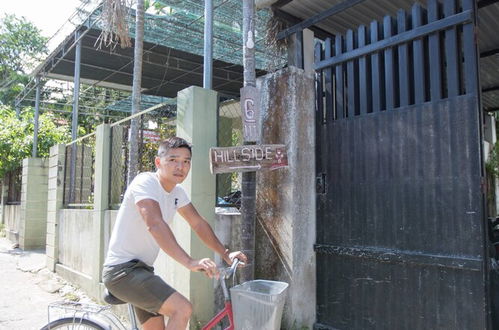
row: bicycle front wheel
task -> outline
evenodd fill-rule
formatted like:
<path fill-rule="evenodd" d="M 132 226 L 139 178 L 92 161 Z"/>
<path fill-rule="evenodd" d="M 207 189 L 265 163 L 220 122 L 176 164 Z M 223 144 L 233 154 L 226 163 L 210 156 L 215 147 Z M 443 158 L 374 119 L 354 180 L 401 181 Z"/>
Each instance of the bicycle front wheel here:
<path fill-rule="evenodd" d="M 60 330 L 67 329 L 71 329 L 86 330 L 84 329 L 93 330 L 106 330 L 107 328 L 96 322 L 92 320 L 84 318 L 78 317 L 68 317 L 64 318 L 58 319 L 49 323 L 39 330 L 50 330 L 55 329 Z"/>

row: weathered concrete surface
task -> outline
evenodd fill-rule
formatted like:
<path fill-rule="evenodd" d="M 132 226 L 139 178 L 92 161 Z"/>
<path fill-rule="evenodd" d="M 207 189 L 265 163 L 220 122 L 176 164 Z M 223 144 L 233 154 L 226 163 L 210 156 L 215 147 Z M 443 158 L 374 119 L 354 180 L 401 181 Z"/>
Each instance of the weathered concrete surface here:
<path fill-rule="evenodd" d="M 23 162 L 21 197 L 21 206 L 19 236 L 19 244 L 21 248 L 26 250 L 35 249 L 44 249 L 46 244 L 47 223 L 48 165 L 48 160 L 40 158 L 25 158 Z"/>
<path fill-rule="evenodd" d="M 12 242 L 4 238 L 0 238 L 0 329 L 13 329 L 32 330 L 39 329 L 47 323 L 47 307 L 49 303 L 67 298 L 76 298 L 82 301 L 90 302 L 88 298 L 81 291 L 77 290 L 46 269 L 45 253 L 38 251 L 23 251 L 17 248 L 12 250 Z"/>
<path fill-rule="evenodd" d="M 315 318 L 315 254 L 312 247 L 315 242 L 315 222 L 316 216 L 315 193 L 315 104 L 313 75 L 294 67 L 290 67 L 264 77 L 258 81 L 262 95 L 262 121 L 263 125 L 261 144 L 286 144 L 287 148 L 289 167 L 269 172 L 258 172 L 257 177 L 257 213 L 256 236 L 256 278 L 263 278 L 281 280 L 290 283 L 282 326 L 287 329 L 307 327 L 311 329 Z"/>

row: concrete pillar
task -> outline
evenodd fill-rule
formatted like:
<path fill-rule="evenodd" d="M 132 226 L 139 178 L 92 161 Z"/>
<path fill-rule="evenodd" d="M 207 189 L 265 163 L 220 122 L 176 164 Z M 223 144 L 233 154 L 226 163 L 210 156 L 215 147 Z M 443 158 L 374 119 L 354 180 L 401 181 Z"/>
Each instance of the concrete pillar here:
<path fill-rule="evenodd" d="M 215 91 L 193 86 L 179 92 L 177 99 L 177 135 L 185 139 L 193 144 L 191 172 L 182 185 L 200 214 L 213 226 L 215 217 L 215 176 L 210 173 L 208 157 L 210 147 L 216 146 L 216 128 L 218 97 Z M 214 297 L 212 280 L 200 273 L 191 273 L 181 266 L 176 266 L 174 286 L 194 304 L 194 312 L 190 328 L 194 330 L 199 321 L 203 324 L 213 316 Z M 194 258 L 213 257 L 213 252 L 206 247 L 197 237 L 185 221 L 177 217 L 173 227 L 177 239 L 184 249 Z"/>
<path fill-rule="evenodd" d="M 117 179 L 122 176 L 125 170 L 125 160 L 122 156 L 123 138 L 123 126 L 118 125 L 111 128 L 112 141 L 111 144 L 111 153 L 110 166 L 112 172 L 111 176 L 112 180 L 110 182 L 110 192 L 109 196 L 110 209 L 117 209 L 121 202 L 121 196 L 123 189 L 124 181 Z"/>
<path fill-rule="evenodd" d="M 313 248 L 315 241 L 316 200 L 315 179 L 315 103 L 313 75 L 295 67 L 289 67 L 263 77 L 258 83 L 262 99 L 262 144 L 285 144 L 287 148 L 289 167 L 268 172 L 259 172 L 257 176 L 256 278 L 283 280 L 290 284 L 287 297 L 282 326 L 286 329 L 307 327 L 311 329 L 315 320 L 316 296 L 315 254 Z"/>
<path fill-rule="evenodd" d="M 21 210 L 19 240 L 19 247 L 24 250 L 37 249 L 41 249 L 45 248 L 46 242 L 47 217 L 48 175 L 48 160 L 40 158 L 28 158 L 23 160 L 22 184 L 21 191 Z"/>
<path fill-rule="evenodd" d="M 94 241 L 92 245 L 94 249 L 92 253 L 92 278 L 94 291 L 93 294 L 94 297 L 100 297 L 100 285 L 102 273 L 102 267 L 106 251 L 104 249 L 105 245 L 104 238 L 104 234 L 106 226 L 106 216 L 105 212 L 109 209 L 109 177 L 111 138 L 111 130 L 109 124 L 102 124 L 96 127 L 95 161 L 94 184 L 94 204 L 93 235 Z"/>
<path fill-rule="evenodd" d="M 47 213 L 47 227 L 46 246 L 47 268 L 55 273 L 55 266 L 58 262 L 59 248 L 59 234 L 58 230 L 59 220 L 59 211 L 63 208 L 64 180 L 65 156 L 65 145 L 61 144 L 51 146 L 50 150 L 48 176 L 48 190 Z"/>
<path fill-rule="evenodd" d="M 6 197 L 7 189 L 5 182 L 6 182 L 5 178 L 3 178 L 0 183 L 0 224 L 4 224 L 5 222 L 5 201 Z"/>

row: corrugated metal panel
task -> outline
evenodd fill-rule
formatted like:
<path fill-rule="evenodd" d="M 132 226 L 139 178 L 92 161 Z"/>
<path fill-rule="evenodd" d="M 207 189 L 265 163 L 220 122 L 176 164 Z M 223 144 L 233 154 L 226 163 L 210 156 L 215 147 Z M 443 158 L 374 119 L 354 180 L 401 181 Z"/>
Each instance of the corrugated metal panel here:
<path fill-rule="evenodd" d="M 499 3 L 479 9 L 478 29 L 479 27 L 478 36 L 479 46 L 480 52 L 488 51 L 490 50 L 499 48 L 499 36 L 497 32 L 499 31 Z"/>
<path fill-rule="evenodd" d="M 334 34 L 343 34 L 349 29 L 355 29 L 360 25 L 367 25 L 373 20 L 378 20 L 384 16 L 389 15 L 394 15 L 399 8 L 408 9 L 416 2 L 409 0 L 391 1 L 389 0 L 370 0 L 357 5 L 339 14 L 325 20 L 316 26 Z M 309 18 L 345 0 L 295 0 L 282 7 L 282 10 L 296 17 L 303 19 Z M 426 1 L 421 1 L 418 3 L 426 4 Z"/>
<path fill-rule="evenodd" d="M 326 168 L 326 194 L 318 195 L 317 252 L 317 280 L 320 285 L 317 296 L 317 321 L 333 328 L 342 329 L 486 329 L 486 299 L 483 280 L 484 244 L 482 201 L 480 186 L 479 122 L 476 113 L 476 96 L 461 96 L 440 101 L 332 121 L 320 126 L 324 148 L 328 161 Z"/>
<path fill-rule="evenodd" d="M 489 52 L 495 49 L 499 49 L 499 37 L 497 32 L 499 29 L 499 22 L 496 17 L 499 17 L 499 3 L 485 7 L 479 10 L 478 33 L 478 44 L 480 53 Z M 485 90 L 489 88 L 499 86 L 499 55 L 491 55 L 480 59 L 480 79 L 481 87 Z M 482 93 L 482 104 L 484 109 L 499 109 L 499 90 Z"/>

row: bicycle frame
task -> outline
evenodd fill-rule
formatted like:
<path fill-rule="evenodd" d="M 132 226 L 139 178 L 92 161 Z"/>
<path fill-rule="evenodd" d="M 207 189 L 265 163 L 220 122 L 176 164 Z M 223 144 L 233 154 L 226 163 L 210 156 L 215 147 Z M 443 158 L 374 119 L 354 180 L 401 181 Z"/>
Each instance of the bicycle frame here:
<path fill-rule="evenodd" d="M 225 303 L 225 307 L 210 320 L 201 330 L 210 330 L 214 327 L 223 319 L 227 317 L 229 321 L 229 326 L 223 330 L 234 330 L 234 323 L 232 305 L 229 292 L 226 285 L 225 280 L 229 278 L 234 275 L 236 269 L 239 263 L 239 259 L 235 259 L 231 267 L 223 270 L 220 275 L 220 282 L 222 289 L 224 297 Z"/>
<path fill-rule="evenodd" d="M 234 330 L 234 323 L 233 318 L 232 305 L 230 301 L 226 301 L 225 303 L 225 307 L 205 325 L 202 329 L 203 330 L 210 330 L 218 324 L 226 315 L 229 321 L 229 326 L 223 330 Z"/>

